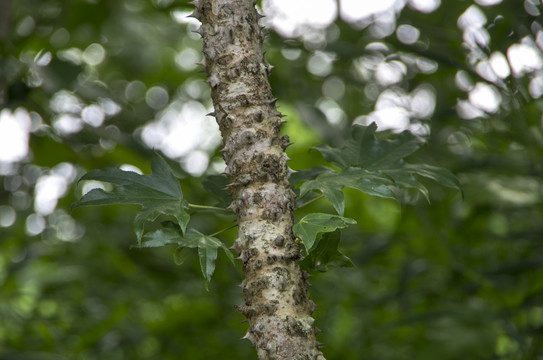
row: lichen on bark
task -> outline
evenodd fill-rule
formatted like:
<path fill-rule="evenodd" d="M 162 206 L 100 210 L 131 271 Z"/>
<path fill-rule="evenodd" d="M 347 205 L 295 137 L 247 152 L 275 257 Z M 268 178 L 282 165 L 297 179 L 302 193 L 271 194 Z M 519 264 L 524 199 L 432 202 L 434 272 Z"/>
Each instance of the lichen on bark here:
<path fill-rule="evenodd" d="M 324 359 L 318 347 L 315 337 L 317 330 L 311 315 L 316 306 L 307 296 L 308 285 L 306 273 L 302 272 L 297 262 L 300 258 L 300 249 L 292 231 L 295 195 L 289 187 L 286 148 L 289 142 L 287 137 L 280 137 L 280 127 L 283 121 L 281 113 L 277 111 L 268 78 L 271 68 L 266 60 L 262 49 L 263 39 L 262 29 L 259 25 L 260 16 L 253 0 L 202 0 L 193 2 L 195 9 L 193 14 L 202 24 L 198 31 L 203 39 L 204 67 L 207 74 L 214 106 L 214 111 L 223 139 L 222 153 L 227 166 L 225 172 L 229 179 L 229 189 L 233 200 L 230 206 L 237 216 L 239 231 L 234 247 L 243 263 L 245 278 L 242 283 L 246 303 L 237 308 L 249 320 L 249 328 L 245 337 L 255 345 L 260 359 Z"/>

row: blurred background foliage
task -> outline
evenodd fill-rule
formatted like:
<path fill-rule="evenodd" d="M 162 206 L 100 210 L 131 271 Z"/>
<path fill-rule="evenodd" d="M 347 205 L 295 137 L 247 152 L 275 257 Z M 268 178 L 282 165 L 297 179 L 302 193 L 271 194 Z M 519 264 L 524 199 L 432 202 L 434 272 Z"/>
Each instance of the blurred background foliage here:
<path fill-rule="evenodd" d="M 408 193 L 402 204 L 370 197 L 346 189 L 346 215 L 359 221 L 344 232 L 341 248 L 358 267 L 313 274 L 311 295 L 320 308 L 315 314 L 327 359 L 543 359 L 543 136 L 542 132 L 543 88 L 543 25 L 539 0 L 484 0 L 288 1 L 270 0 L 257 4 L 269 16 L 261 21 L 268 27 L 267 58 L 276 67 L 270 81 L 288 122 L 283 128 L 294 143 L 288 150 L 292 170 L 305 169 L 324 163 L 318 152 L 308 149 L 320 143 L 341 144 L 351 124 L 376 122 L 382 131 L 395 132 L 408 129 L 428 140 L 413 159 L 451 169 L 462 181 L 465 197 L 429 182 L 432 203 Z M 240 340 L 247 326 L 232 305 L 242 303 L 240 266 L 234 267 L 220 254 L 210 291 L 206 293 L 196 254 L 186 251 L 179 266 L 173 260 L 173 249 L 129 249 L 136 239 L 131 227 L 137 207 L 115 206 L 69 210 L 70 204 L 91 188 L 108 184 L 76 181 L 83 173 L 96 168 L 117 167 L 147 173 L 153 148 L 162 152 L 174 169 L 189 203 L 215 205 L 213 198 L 202 190 L 201 180 L 205 175 L 221 173 L 224 165 L 217 151 L 221 141 L 213 119 L 204 115 L 212 110 L 205 78 L 195 63 L 201 59 L 197 22 L 186 17 L 192 10 L 186 2 L 173 0 L 0 0 L 0 359 L 252 359 L 257 356 L 250 343 Z M 232 217 L 196 213 L 190 225 L 207 234 L 231 226 Z M 334 212 L 324 199 L 300 210 L 297 219 L 310 212 Z M 237 233 L 234 228 L 220 235 L 229 246 Z"/>

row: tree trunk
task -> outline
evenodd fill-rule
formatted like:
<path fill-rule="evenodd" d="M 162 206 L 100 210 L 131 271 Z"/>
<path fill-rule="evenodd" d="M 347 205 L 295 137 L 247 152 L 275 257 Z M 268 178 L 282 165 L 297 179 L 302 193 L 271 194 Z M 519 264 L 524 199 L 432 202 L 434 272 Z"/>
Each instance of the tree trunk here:
<path fill-rule="evenodd" d="M 271 67 L 265 59 L 262 49 L 263 35 L 258 22 L 260 16 L 255 9 L 253 0 L 202 0 L 193 2 L 196 8 L 193 16 L 202 22 L 199 32 L 203 38 L 204 65 L 212 91 L 212 98 L 215 110 L 214 114 L 221 130 L 224 146 L 222 152 L 227 166 L 225 171 L 229 178 L 229 187 L 233 200 L 231 207 L 237 215 L 239 233 L 234 247 L 242 259 L 245 278 L 242 284 L 246 304 L 237 308 L 248 320 L 250 325 L 246 336 L 256 347 L 259 359 L 285 359 L 324 360 L 315 338 L 317 330 L 311 315 L 316 306 L 307 296 L 307 274 L 302 272 L 297 262 L 300 258 L 300 248 L 292 232 L 295 195 L 289 187 L 286 148 L 289 142 L 288 136 L 280 137 L 281 114 L 277 111 L 268 80 Z"/>

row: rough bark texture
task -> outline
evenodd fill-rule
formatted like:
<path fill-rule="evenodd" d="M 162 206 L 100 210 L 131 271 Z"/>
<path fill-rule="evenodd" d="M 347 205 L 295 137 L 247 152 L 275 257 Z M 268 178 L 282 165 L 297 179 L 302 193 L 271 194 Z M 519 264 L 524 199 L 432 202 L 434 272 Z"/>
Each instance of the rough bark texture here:
<path fill-rule="evenodd" d="M 315 339 L 316 329 L 311 315 L 316 306 L 307 296 L 307 275 L 301 271 L 297 261 L 300 257 L 300 248 L 292 233 L 294 203 L 295 197 L 288 183 L 287 156 L 284 151 L 289 142 L 288 137 L 280 137 L 281 114 L 277 111 L 268 80 L 271 67 L 265 59 L 262 49 L 263 35 L 258 22 L 260 16 L 255 9 L 253 0 L 201 0 L 193 2 L 196 8 L 193 16 L 200 20 L 202 25 L 199 31 L 203 38 L 204 65 L 212 91 L 215 115 L 223 137 L 224 147 L 222 152 L 227 165 L 226 172 L 230 181 L 229 189 L 233 199 L 231 207 L 236 212 L 239 228 L 239 234 L 234 246 L 243 262 L 245 277 L 242 286 L 245 297 L 245 305 L 237 307 L 247 318 L 250 325 L 246 336 L 256 347 L 259 359 L 324 360 Z"/>

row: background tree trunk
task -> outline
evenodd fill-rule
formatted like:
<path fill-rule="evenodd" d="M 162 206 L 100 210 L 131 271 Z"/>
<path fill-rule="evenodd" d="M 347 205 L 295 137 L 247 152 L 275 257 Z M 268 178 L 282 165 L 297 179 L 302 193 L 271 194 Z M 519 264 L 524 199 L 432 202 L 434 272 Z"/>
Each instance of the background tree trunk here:
<path fill-rule="evenodd" d="M 10 32 L 10 18 L 11 0 L 0 0 L 0 49 L 3 47 L 7 49 Z M 0 71 L 0 110 L 4 107 L 7 102 L 7 91 L 6 76 L 3 70 L 3 65 L 4 60 L 1 58 L 7 54 L 3 54 L 4 50 L 0 50 L 0 68 L 2 71 Z"/>
<path fill-rule="evenodd" d="M 203 38 L 204 66 L 211 86 L 215 115 L 223 137 L 224 147 L 222 151 L 227 166 L 225 171 L 230 181 L 229 189 L 233 199 L 231 207 L 236 213 L 239 226 L 239 236 L 234 245 L 242 260 L 245 277 L 242 286 L 245 296 L 245 305 L 237 307 L 249 320 L 249 330 L 245 337 L 255 344 L 260 359 L 324 359 L 315 340 L 316 328 L 311 315 L 316 306 L 307 296 L 308 283 L 297 262 L 300 258 L 300 249 L 292 232 L 295 195 L 289 187 L 286 148 L 289 142 L 288 136 L 280 137 L 281 114 L 277 111 L 268 80 L 271 67 L 266 61 L 262 50 L 263 36 L 258 20 L 261 16 L 257 13 L 252 0 L 205 0 L 194 3 L 196 9 L 193 15 L 201 21 L 202 25 L 199 31 Z"/>

